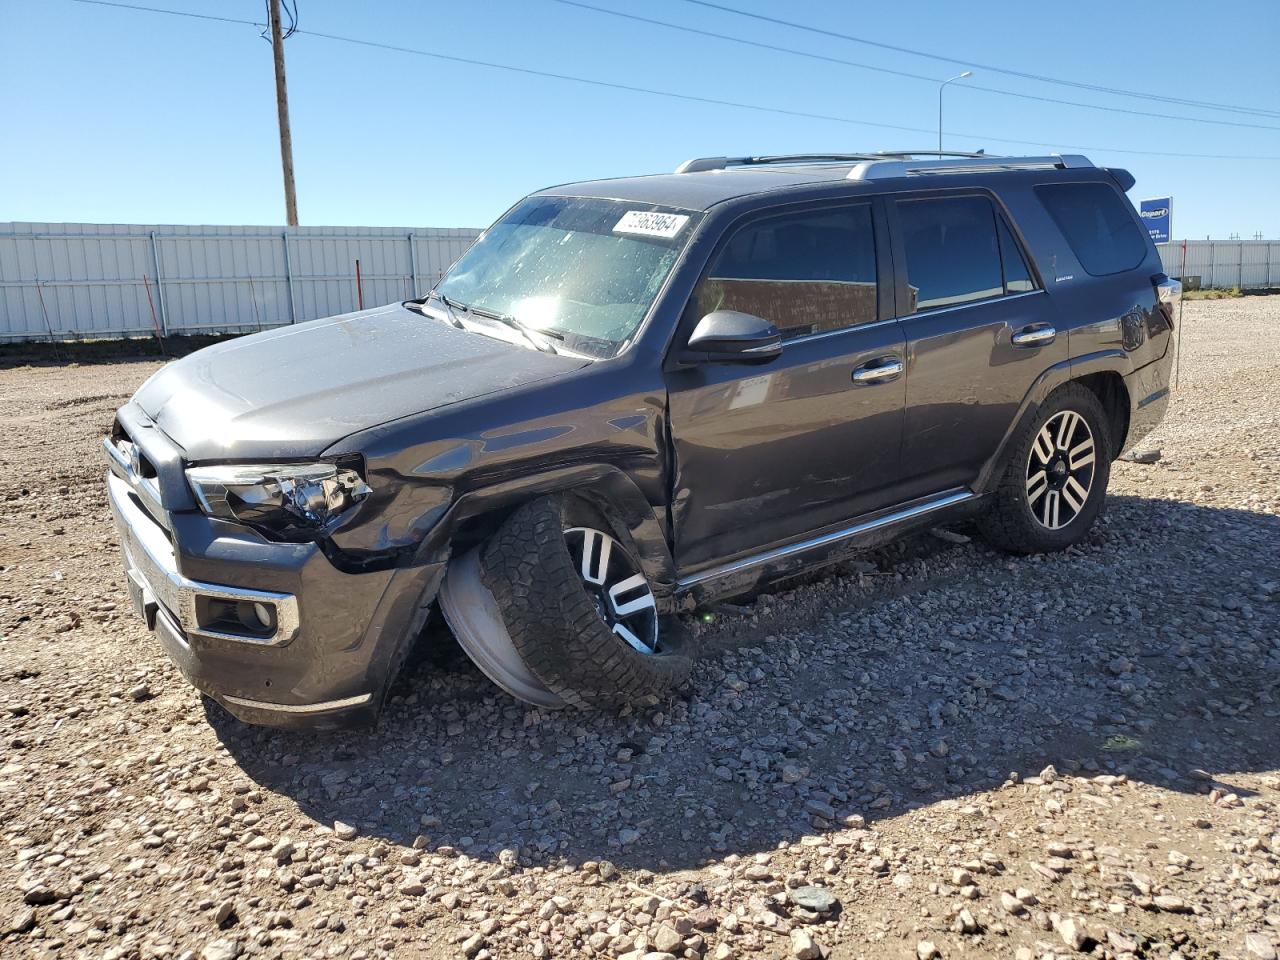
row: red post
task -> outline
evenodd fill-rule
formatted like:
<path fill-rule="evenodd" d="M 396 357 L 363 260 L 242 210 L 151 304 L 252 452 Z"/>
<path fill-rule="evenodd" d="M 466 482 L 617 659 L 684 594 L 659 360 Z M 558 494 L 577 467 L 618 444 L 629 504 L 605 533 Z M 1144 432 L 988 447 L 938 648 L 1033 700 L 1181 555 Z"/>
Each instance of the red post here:
<path fill-rule="evenodd" d="M 355 261 L 355 266 L 357 295 L 358 309 L 363 311 L 363 298 L 360 261 L 357 257 Z"/>

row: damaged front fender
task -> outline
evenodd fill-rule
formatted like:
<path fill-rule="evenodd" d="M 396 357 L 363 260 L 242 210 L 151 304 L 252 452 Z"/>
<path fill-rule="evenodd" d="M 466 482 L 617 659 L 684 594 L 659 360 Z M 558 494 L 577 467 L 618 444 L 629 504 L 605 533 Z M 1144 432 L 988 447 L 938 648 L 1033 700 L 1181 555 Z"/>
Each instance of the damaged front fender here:
<path fill-rule="evenodd" d="M 661 604 L 674 592 L 675 572 L 669 543 L 666 396 L 664 383 L 653 365 L 621 359 L 597 363 L 571 376 L 382 425 L 349 437 L 326 451 L 326 456 L 360 453 L 368 468 L 367 480 L 374 492 L 357 517 L 334 534 L 326 550 L 334 563 L 357 569 L 447 562 L 459 543 L 472 546 L 519 504 L 543 494 L 566 491 L 593 501 L 616 521 L 619 536 L 631 542 Z"/>

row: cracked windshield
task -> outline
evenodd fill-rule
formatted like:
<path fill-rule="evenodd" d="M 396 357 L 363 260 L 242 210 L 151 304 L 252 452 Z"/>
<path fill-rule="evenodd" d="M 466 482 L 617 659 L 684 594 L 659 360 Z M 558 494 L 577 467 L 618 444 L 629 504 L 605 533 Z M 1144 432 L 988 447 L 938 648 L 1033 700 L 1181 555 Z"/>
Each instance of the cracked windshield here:
<path fill-rule="evenodd" d="M 533 197 L 521 203 L 487 231 L 460 260 L 435 290 L 451 302 L 488 313 L 512 317 L 523 326 L 552 336 L 570 350 L 597 358 L 613 357 L 634 336 L 696 224 L 697 215 L 648 205 L 596 199 Z"/>

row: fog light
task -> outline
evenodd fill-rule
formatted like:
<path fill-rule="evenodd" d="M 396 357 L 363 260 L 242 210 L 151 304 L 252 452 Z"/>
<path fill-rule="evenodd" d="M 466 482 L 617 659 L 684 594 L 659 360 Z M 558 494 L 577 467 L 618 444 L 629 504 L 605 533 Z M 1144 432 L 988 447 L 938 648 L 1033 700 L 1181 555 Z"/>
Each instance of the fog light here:
<path fill-rule="evenodd" d="M 276 624 L 275 605 L 259 602 L 241 601 L 236 604 L 236 611 L 238 619 L 243 626 L 251 630 L 258 631 L 273 630 Z"/>
<path fill-rule="evenodd" d="M 273 600 L 232 599 L 201 594 L 197 596 L 195 602 L 195 617 L 197 630 L 226 635 L 230 639 L 241 639 L 253 642 L 271 642 L 279 629 L 281 613 L 280 607 Z"/>

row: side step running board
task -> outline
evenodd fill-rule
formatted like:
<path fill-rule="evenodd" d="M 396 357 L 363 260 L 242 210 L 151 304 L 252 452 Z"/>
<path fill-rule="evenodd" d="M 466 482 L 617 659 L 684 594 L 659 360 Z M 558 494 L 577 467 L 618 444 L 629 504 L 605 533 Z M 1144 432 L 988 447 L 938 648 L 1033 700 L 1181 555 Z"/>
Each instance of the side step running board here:
<path fill-rule="evenodd" d="M 889 512 L 871 516 L 850 526 L 824 534 L 773 549 L 692 574 L 677 581 L 676 592 L 685 592 L 702 584 L 838 545 L 878 530 L 915 520 L 934 512 L 976 499 L 978 495 L 967 489 L 956 489 L 940 493 Z"/>

